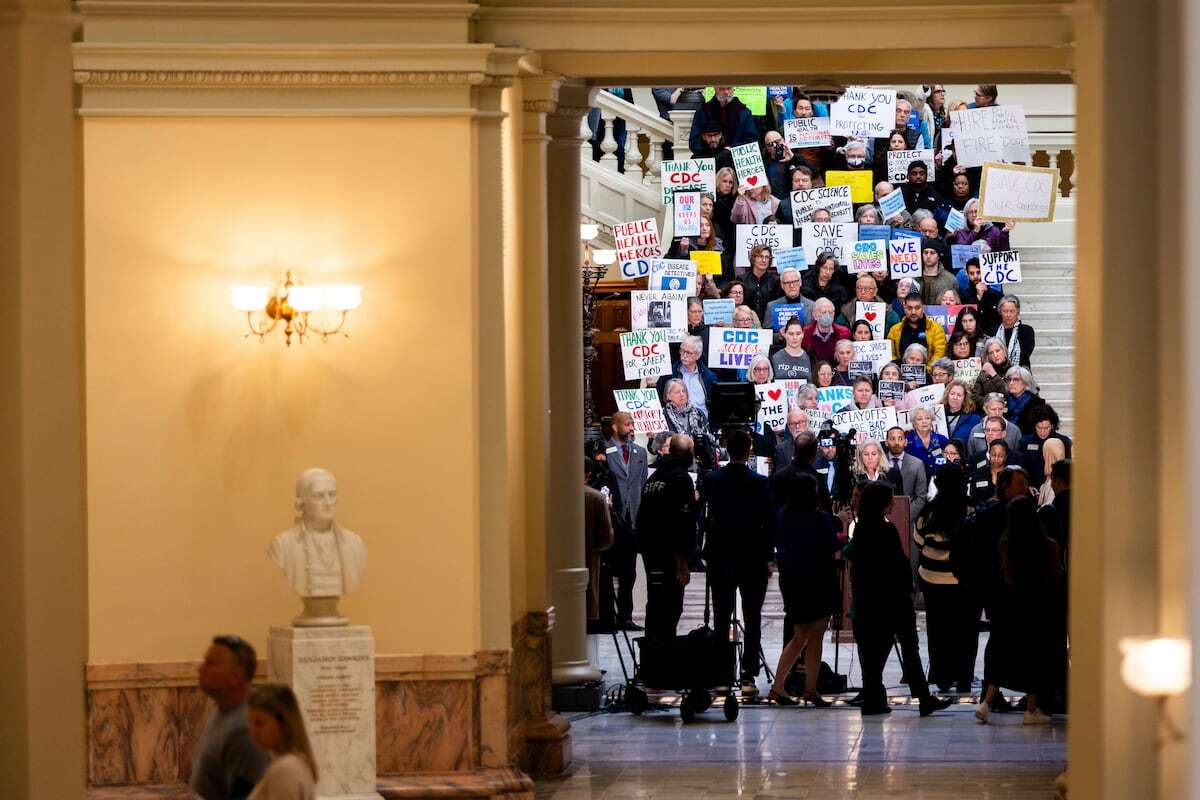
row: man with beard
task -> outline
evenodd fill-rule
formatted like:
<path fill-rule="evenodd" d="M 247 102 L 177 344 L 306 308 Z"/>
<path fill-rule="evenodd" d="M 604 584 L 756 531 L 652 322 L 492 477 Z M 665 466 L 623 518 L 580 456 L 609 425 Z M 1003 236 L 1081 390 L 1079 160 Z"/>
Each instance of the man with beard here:
<path fill-rule="evenodd" d="M 717 86 L 715 90 L 714 97 L 702 105 L 694 115 L 689 138 L 689 146 L 693 153 L 703 150 L 702 132 L 705 122 L 719 124 L 726 146 L 731 147 L 752 143 L 758 140 L 757 128 L 752 115 L 748 108 L 734 95 L 733 87 L 725 87 Z"/>

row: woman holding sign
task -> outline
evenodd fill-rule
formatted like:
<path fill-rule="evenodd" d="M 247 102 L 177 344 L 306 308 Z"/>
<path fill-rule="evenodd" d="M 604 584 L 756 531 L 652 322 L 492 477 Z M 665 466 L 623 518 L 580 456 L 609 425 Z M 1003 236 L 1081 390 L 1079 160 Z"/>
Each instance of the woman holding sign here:
<path fill-rule="evenodd" d="M 758 225 L 763 223 L 767 217 L 776 216 L 781 200 L 771 194 L 771 188 L 765 185 L 747 190 L 743 187 L 739 187 L 737 191 L 738 196 L 734 202 L 731 214 L 731 219 L 734 224 Z"/>
<path fill-rule="evenodd" d="M 1009 233 L 1013 227 L 1013 223 L 1007 223 L 1002 226 L 998 226 L 991 222 L 978 219 L 979 200 L 973 197 L 964 204 L 963 213 L 966 220 L 966 227 L 955 232 L 950 239 L 950 245 L 968 245 L 981 240 L 987 243 L 993 251 L 1010 250 L 1010 240 Z"/>

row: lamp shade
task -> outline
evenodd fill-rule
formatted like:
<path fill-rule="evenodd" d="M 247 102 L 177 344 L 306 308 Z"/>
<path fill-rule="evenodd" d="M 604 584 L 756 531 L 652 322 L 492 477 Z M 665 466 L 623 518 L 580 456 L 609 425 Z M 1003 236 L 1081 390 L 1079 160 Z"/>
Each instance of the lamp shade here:
<path fill-rule="evenodd" d="M 581 223 L 580 230 L 581 240 L 586 242 L 594 239 L 597 237 L 599 230 L 599 226 L 594 223 Z"/>
<path fill-rule="evenodd" d="M 362 287 L 358 285 L 343 284 L 324 287 L 324 299 L 326 306 L 335 311 L 347 311 L 357 309 L 362 303 Z"/>
<path fill-rule="evenodd" d="M 318 310 L 324 304 L 323 293 L 320 288 L 307 286 L 294 285 L 289 288 L 287 301 L 289 306 L 293 309 L 300 312 L 310 312 Z"/>
<path fill-rule="evenodd" d="M 1185 639 L 1139 637 L 1127 637 L 1120 640 L 1119 646 L 1123 656 L 1120 672 L 1122 679 L 1130 689 L 1146 697 L 1164 697 L 1178 695 L 1187 690 L 1191 681 L 1191 642 Z"/>
<path fill-rule="evenodd" d="M 269 297 L 269 288 L 264 286 L 244 285 L 236 285 L 231 288 L 231 302 L 236 311 L 249 312 L 264 310 Z"/>
<path fill-rule="evenodd" d="M 614 263 L 617 255 L 615 250 L 593 250 L 591 256 L 593 262 L 598 265 L 603 266 L 608 266 Z"/>

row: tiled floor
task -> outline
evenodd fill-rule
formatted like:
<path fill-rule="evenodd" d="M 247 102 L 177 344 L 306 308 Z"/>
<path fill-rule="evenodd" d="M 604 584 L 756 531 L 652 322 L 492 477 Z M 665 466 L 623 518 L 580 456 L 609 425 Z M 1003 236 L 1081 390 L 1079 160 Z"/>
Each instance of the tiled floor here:
<path fill-rule="evenodd" d="M 748 797 L 833 799 L 846 798 L 901 800 L 967 798 L 1053 798 L 1053 778 L 1064 769 L 1066 754 L 1065 717 L 1048 726 L 1023 727 L 1020 713 L 994 714 L 988 726 L 976 723 L 970 699 L 923 720 L 899 680 L 898 660 L 892 658 L 885 676 L 895 705 L 892 715 L 863 719 L 856 709 L 840 703 L 826 710 L 743 705 L 737 722 L 725 722 L 719 703 L 689 724 L 683 723 L 677 710 L 659 710 L 637 717 L 625 712 L 573 716 L 572 725 L 574 765 L 567 777 L 537 782 L 537 797 L 570 800 L 577 798 L 687 797 L 692 798 Z M 770 595 L 765 611 L 763 643 L 766 657 L 773 670 L 781 645 L 781 609 Z M 592 636 L 593 652 L 610 686 L 623 683 L 612 636 Z M 861 682 L 853 644 L 840 646 L 839 670 L 856 686 Z M 703 602 L 702 587 L 689 587 L 688 608 L 679 630 L 696 627 Z M 826 641 L 825 660 L 833 665 L 833 643 Z M 983 633 L 977 675 L 982 672 Z M 760 675 L 759 686 L 765 691 L 768 682 Z"/>

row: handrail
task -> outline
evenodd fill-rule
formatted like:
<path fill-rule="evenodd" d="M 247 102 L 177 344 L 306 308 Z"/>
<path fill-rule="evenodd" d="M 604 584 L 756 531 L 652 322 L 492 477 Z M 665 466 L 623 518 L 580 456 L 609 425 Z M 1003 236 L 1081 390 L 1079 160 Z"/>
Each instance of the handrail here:
<path fill-rule="evenodd" d="M 606 91 L 597 93 L 596 104 L 600 109 L 635 125 L 648 134 L 652 134 L 655 141 L 671 141 L 675 132 L 671 123 L 637 105 L 624 100 Z"/>

